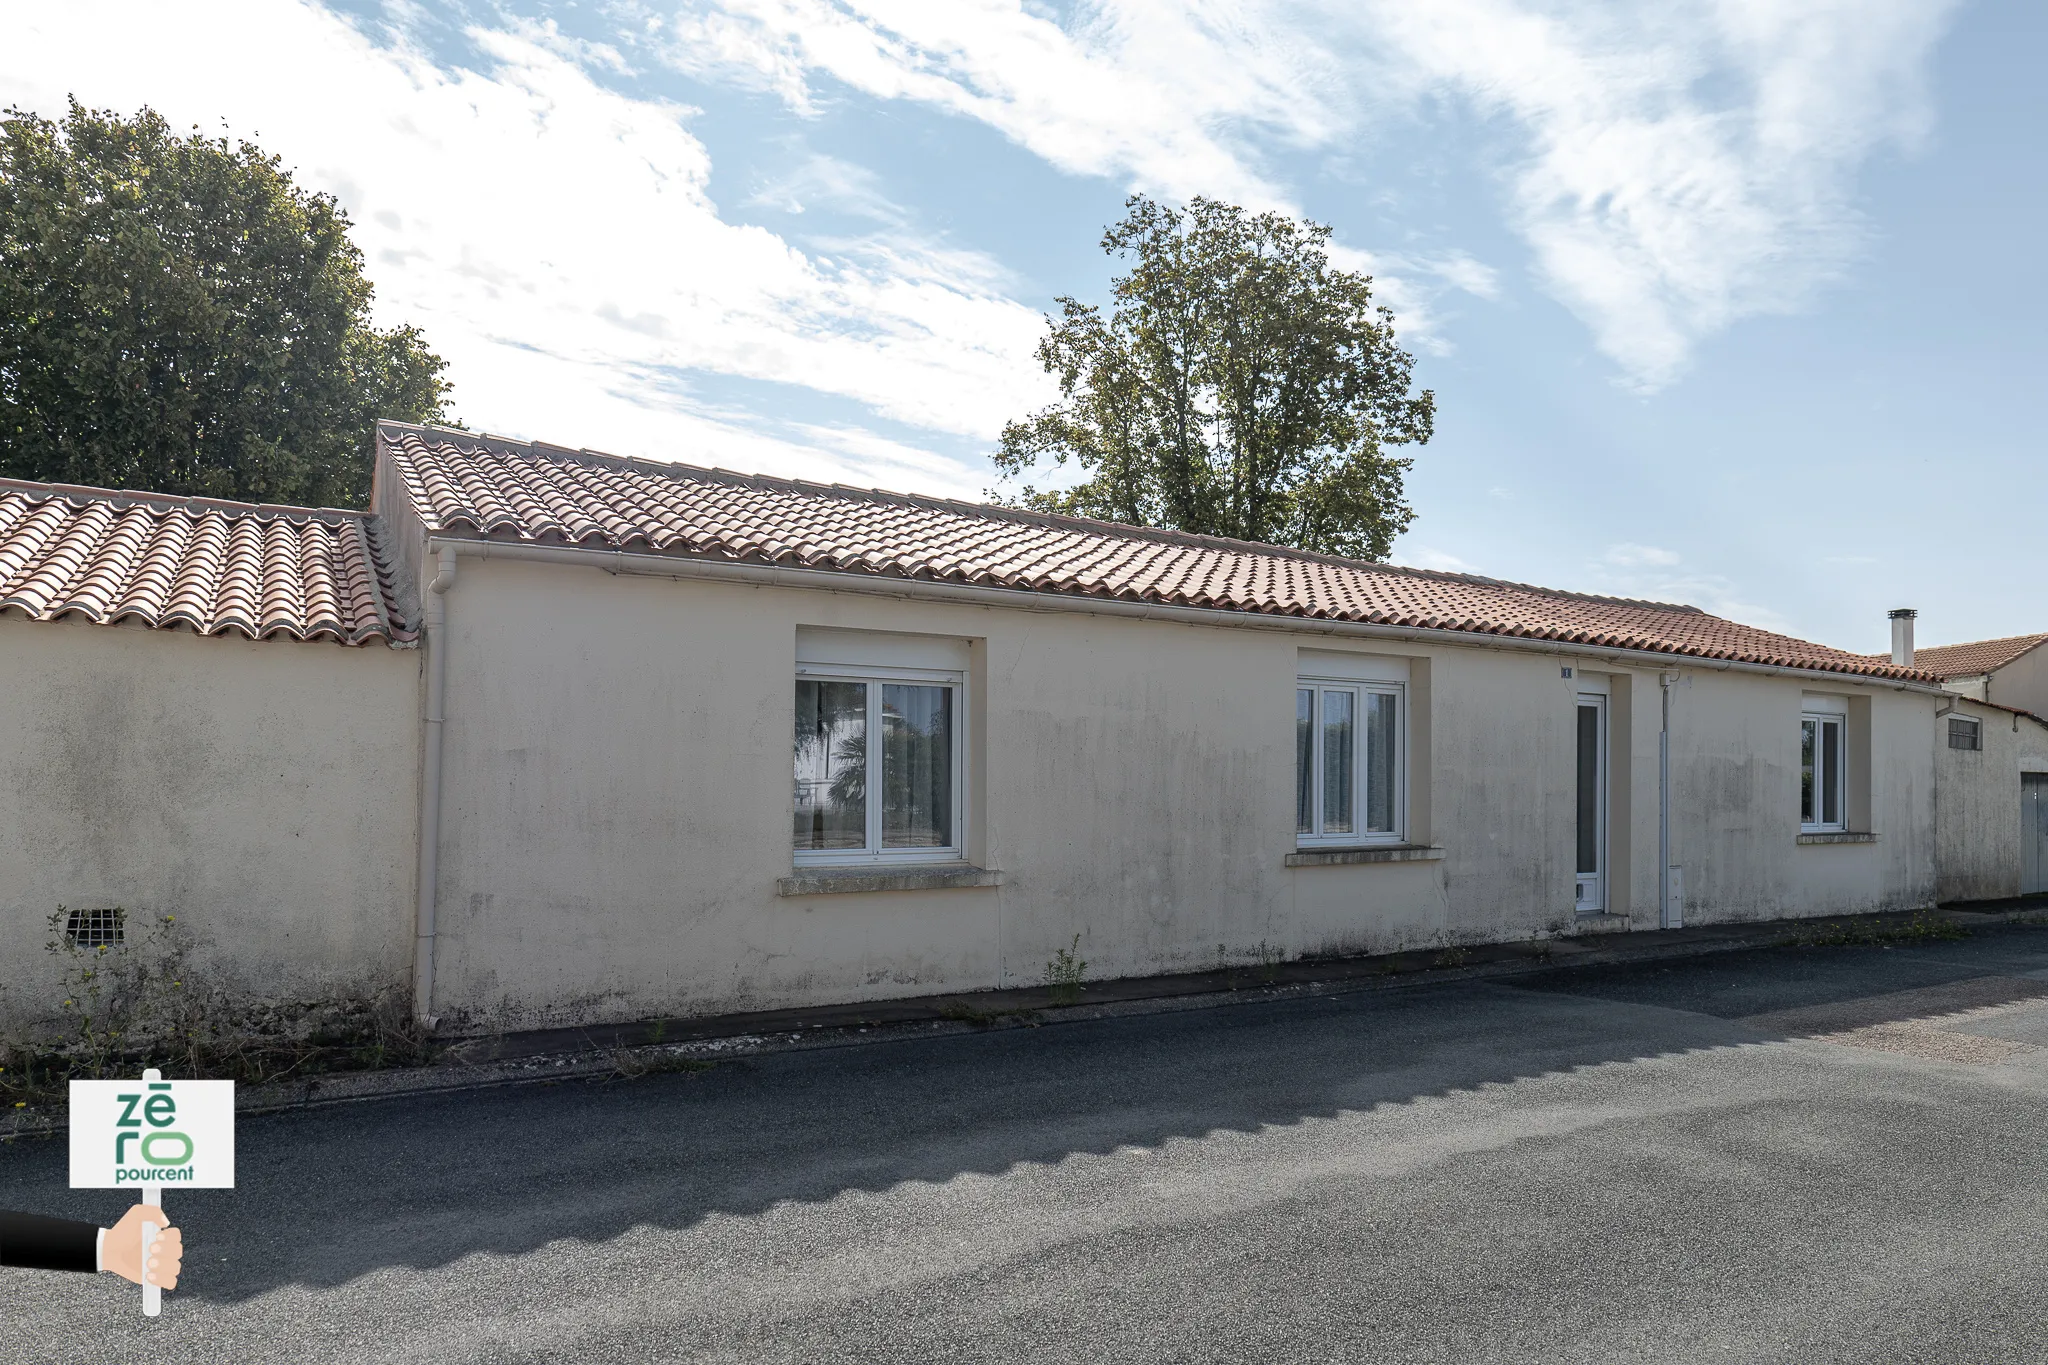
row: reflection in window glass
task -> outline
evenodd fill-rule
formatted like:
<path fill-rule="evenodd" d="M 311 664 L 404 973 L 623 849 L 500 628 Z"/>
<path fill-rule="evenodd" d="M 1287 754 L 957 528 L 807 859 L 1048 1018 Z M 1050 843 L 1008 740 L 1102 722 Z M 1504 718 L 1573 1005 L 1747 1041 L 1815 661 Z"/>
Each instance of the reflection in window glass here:
<path fill-rule="evenodd" d="M 1801 744 L 1801 823 L 1805 828 L 1817 830 L 1839 830 L 1846 826 L 1844 801 L 1846 721 L 1838 716 L 1810 715 L 1802 719 Z"/>
<path fill-rule="evenodd" d="M 1347 691 L 1324 690 L 1322 694 L 1323 712 L 1322 736 L 1323 748 L 1323 832 L 1329 834 L 1354 832 L 1353 806 L 1355 751 L 1354 694 Z"/>
<path fill-rule="evenodd" d="M 1296 829 L 1301 841 L 1340 844 L 1400 839 L 1402 831 L 1401 694 L 1388 688 L 1308 681 L 1296 688 Z"/>
<path fill-rule="evenodd" d="M 952 846 L 952 689 L 940 686 L 886 684 L 882 685 L 882 844 L 889 848 L 944 848 Z"/>
<path fill-rule="evenodd" d="M 1840 782 L 1842 724 L 1834 721 L 1823 721 L 1820 726 L 1821 736 L 1821 752 L 1820 777 L 1822 824 L 1829 826 L 1839 826 L 1842 822 Z"/>
<path fill-rule="evenodd" d="M 1801 822 L 1807 825 L 1816 824 L 1816 810 L 1815 771 L 1817 722 L 1813 720 L 1804 720 L 1802 727 Z"/>
<path fill-rule="evenodd" d="M 1297 806 L 1297 833 L 1310 834 L 1314 830 L 1313 792 L 1314 765 L 1313 760 L 1313 690 L 1297 689 L 1297 759 L 1296 784 Z"/>
<path fill-rule="evenodd" d="M 1396 749 L 1395 731 L 1397 697 L 1384 693 L 1365 694 L 1367 743 L 1366 778 L 1366 831 L 1372 833 L 1390 834 L 1395 831 Z"/>
<path fill-rule="evenodd" d="M 1581 704 L 1577 709 L 1577 847 L 1576 870 L 1579 875 L 1597 874 L 1600 870 L 1599 863 L 1600 710 L 1598 706 Z"/>
<path fill-rule="evenodd" d="M 799 850 L 859 849 L 866 844 L 866 687 L 865 683 L 801 680 L 796 681 L 794 754 L 795 760 L 795 847 Z"/>

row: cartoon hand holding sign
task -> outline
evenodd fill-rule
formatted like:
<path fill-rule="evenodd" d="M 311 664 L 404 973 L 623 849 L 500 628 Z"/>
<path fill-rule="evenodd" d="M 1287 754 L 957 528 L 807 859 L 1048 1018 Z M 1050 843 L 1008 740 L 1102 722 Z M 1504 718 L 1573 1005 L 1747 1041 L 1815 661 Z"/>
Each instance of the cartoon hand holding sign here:
<path fill-rule="evenodd" d="M 140 1203 L 104 1234 L 100 1255 L 103 1266 L 143 1285 L 145 1316 L 160 1313 L 161 1283 L 174 1285 L 182 1253 L 181 1236 L 162 1214 L 160 1188 L 166 1184 L 192 1188 L 232 1188 L 234 1181 L 233 1083 L 228 1081 L 166 1081 L 152 1068 L 139 1081 L 74 1081 L 70 1083 L 70 1183 L 73 1188 L 138 1188 Z"/>

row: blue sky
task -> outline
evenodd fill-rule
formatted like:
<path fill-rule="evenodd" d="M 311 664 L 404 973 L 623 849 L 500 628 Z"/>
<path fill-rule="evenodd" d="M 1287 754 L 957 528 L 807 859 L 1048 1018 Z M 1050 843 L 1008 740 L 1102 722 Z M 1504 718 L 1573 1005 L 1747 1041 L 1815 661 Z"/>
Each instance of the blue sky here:
<path fill-rule="evenodd" d="M 1419 515 L 1395 559 L 1569 588 L 1676 600 L 1852 649 L 1885 648 L 1887 607 L 1917 605 L 1924 644 L 2048 629 L 2029 569 L 2042 510 L 2036 407 L 2048 296 L 2041 249 L 2048 9 L 2022 0 L 1677 0 L 1657 6 L 1584 0 L 943 0 L 618 0 L 614 3 L 76 3 L 0 12 L 0 99 L 55 114 L 66 96 L 253 137 L 350 208 L 378 288 L 381 320 L 417 322 L 451 363 L 459 415 L 477 428 L 630 454 L 974 497 L 992 483 L 985 457 L 1001 424 L 1050 396 L 1029 355 L 1056 294 L 1100 300 L 1112 269 L 1096 242 L 1128 192 L 1213 195 L 1331 223 L 1345 263 L 1374 272 L 1439 406 L 1438 438 L 1419 452 L 1408 489 Z"/>

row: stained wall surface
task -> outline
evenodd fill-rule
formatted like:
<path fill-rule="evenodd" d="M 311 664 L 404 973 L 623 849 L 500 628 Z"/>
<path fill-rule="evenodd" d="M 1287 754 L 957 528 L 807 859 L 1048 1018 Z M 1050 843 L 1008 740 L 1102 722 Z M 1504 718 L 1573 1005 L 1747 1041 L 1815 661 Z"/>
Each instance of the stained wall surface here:
<path fill-rule="evenodd" d="M 1166 972 L 1279 955 L 1371 951 L 1657 924 L 1659 673 L 1595 668 L 1571 653 L 1339 640 L 1332 636 L 609 573 L 595 568 L 464 558 L 449 603 L 440 1003 L 498 1026 L 762 1008 L 1040 982 L 1055 951 L 1078 941 L 1091 978 Z M 1726 671 L 1683 660 L 1672 693 L 1674 862 L 1684 866 L 1685 916 L 1692 923 L 1919 907 L 1935 897 L 1934 761 L 1928 735 L 1939 699 L 1863 680 L 1815 681 Z M 942 637 L 967 648 L 968 859 L 1002 874 L 999 886 L 783 896 L 776 883 L 790 875 L 791 713 L 797 631 L 805 626 Z M 1410 679 L 1410 854 L 1401 862 L 1293 867 L 1294 688 L 1303 649 L 1375 654 L 1406 662 Z M 1609 689 L 1613 752 L 1610 917 L 1586 926 L 1573 918 L 1576 694 L 1591 684 Z M 1811 689 L 1861 717 L 1859 838 L 1802 843 L 1799 827 L 1799 715 Z"/>
<path fill-rule="evenodd" d="M 1056 951 L 1075 945 L 1096 980 L 1315 954 L 1372 952 L 1658 925 L 1658 740 L 1664 696 L 1659 671 L 1605 666 L 1569 652 L 1382 640 L 610 573 L 595 568 L 466 557 L 450 594 L 438 1006 L 462 1027 L 506 1027 L 788 1006 L 1041 982 Z M 220 974 L 259 994 L 331 992 L 403 984 L 411 961 L 421 651 L 195 637 L 173 631 L 0 620 L 0 892 L 12 931 L 0 949 L 0 979 L 31 997 L 49 973 L 44 920 L 59 905 L 176 914 Z M 1934 742 L 1938 698 L 1864 681 L 1765 676 L 1685 661 L 1672 670 L 1673 847 L 1689 923 L 1910 908 L 1935 899 L 1938 808 L 1945 893 L 1997 894 L 2017 846 L 2016 809 L 2002 799 L 2048 728 L 1991 721 L 1978 778 Z M 808 627 L 948 641 L 965 657 L 966 858 L 1001 875 L 995 886 L 785 895 L 790 874 L 791 712 L 797 638 Z M 1337 659 L 1407 677 L 1408 846 L 1392 861 L 1329 864 L 1294 856 L 1294 683 Z M 1577 697 L 1591 689 L 1609 698 L 1608 914 L 1586 921 L 1573 915 Z M 1818 843 L 1799 833 L 1799 714 L 1817 698 L 1859 718 L 1850 832 Z"/>
<path fill-rule="evenodd" d="M 2021 786 L 2024 773 L 2048 773 L 2048 723 L 1971 701 L 1958 701 L 1954 714 L 1978 720 L 1981 750 L 1955 749 L 1948 745 L 1945 716 L 1934 726 L 1940 898 L 1945 902 L 1996 899 L 2019 895 L 2022 864 Z"/>
<path fill-rule="evenodd" d="M 46 1011 L 58 963 L 44 948 L 56 908 L 123 907 L 138 921 L 170 913 L 206 968 L 207 977 L 256 995 L 308 997 L 405 984 L 410 962 L 420 653 L 386 647 L 200 637 L 185 632 L 0 618 L 0 980 L 8 989 L 1 1006 L 17 1021 Z"/>

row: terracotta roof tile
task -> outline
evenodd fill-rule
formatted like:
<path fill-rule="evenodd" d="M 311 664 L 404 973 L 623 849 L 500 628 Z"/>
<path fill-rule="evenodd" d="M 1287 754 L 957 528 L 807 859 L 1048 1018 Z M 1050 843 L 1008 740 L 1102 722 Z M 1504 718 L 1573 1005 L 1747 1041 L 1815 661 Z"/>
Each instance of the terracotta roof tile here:
<path fill-rule="evenodd" d="M 384 424 L 379 447 L 429 532 L 728 560 L 1227 610 L 1531 638 L 1929 682 L 1925 672 L 1745 626 L 1687 606 L 1565 592 L 1473 576 L 1368 563 L 1270 546 L 938 499 L 634 460 L 437 429 Z"/>
<path fill-rule="evenodd" d="M 2048 641 L 2048 633 L 2043 633 L 1915 649 L 1914 667 L 1945 679 L 1978 676 L 1995 670 Z M 1889 653 L 1873 657 L 1890 659 Z"/>
<path fill-rule="evenodd" d="M 0 609 L 47 621 L 74 614 L 107 625 L 135 619 L 155 628 L 187 627 L 203 635 L 237 633 L 250 638 L 326 639 L 348 644 L 412 639 L 402 627 L 366 516 L 339 510 L 265 506 L 0 479 Z"/>

